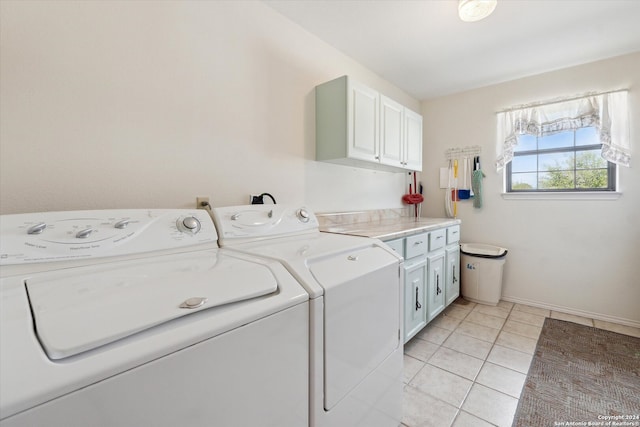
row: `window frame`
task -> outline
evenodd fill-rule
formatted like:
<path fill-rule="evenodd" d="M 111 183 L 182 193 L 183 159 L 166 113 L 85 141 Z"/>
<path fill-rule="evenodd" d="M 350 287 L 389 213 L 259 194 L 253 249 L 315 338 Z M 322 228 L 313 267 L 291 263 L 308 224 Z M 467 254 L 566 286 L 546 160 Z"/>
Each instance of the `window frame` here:
<path fill-rule="evenodd" d="M 598 193 L 617 192 L 617 164 L 607 161 L 607 182 L 608 186 L 605 188 L 575 188 L 576 172 L 582 169 L 576 169 L 575 161 L 575 157 L 579 152 L 597 150 L 602 150 L 602 143 L 586 145 L 577 145 L 576 136 L 577 129 L 563 131 L 566 132 L 573 132 L 573 145 L 564 147 L 539 149 L 539 139 L 544 136 L 538 135 L 530 135 L 536 138 L 536 149 L 524 151 L 515 151 L 513 154 L 513 159 L 506 164 L 505 171 L 505 194 L 559 193 L 562 194 L 573 193 Z M 512 185 L 513 181 L 512 162 L 516 157 L 528 155 L 553 154 L 558 153 L 574 153 L 574 166 L 572 170 L 574 177 L 574 188 L 550 189 L 542 189 L 537 187 L 530 189 L 513 189 Z M 539 163 L 537 163 L 535 172 L 537 179 L 540 174 L 546 172 L 539 169 Z M 535 184 L 539 183 L 538 178 Z"/>

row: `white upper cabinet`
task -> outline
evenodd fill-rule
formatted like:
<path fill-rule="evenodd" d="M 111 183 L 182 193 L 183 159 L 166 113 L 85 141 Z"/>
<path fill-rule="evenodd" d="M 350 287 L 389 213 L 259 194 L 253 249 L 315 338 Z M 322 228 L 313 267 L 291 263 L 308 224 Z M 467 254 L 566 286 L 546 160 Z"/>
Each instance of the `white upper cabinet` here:
<path fill-rule="evenodd" d="M 346 76 L 316 86 L 316 159 L 340 164 L 393 171 L 422 170 L 422 117 L 393 100 Z"/>
<path fill-rule="evenodd" d="M 367 87 L 356 82 L 350 81 L 348 87 L 348 94 L 347 98 L 348 110 L 347 126 L 348 132 L 348 147 L 347 156 L 355 159 L 359 159 L 369 161 L 377 160 L 378 154 L 379 124 L 378 120 L 379 96 L 377 92 Z"/>
<path fill-rule="evenodd" d="M 422 169 L 422 147 L 423 143 L 422 134 L 422 116 L 410 110 L 405 108 L 404 113 L 404 150 L 403 155 L 404 167 L 407 169 L 421 171 Z"/>
<path fill-rule="evenodd" d="M 404 107 L 400 104 L 381 94 L 380 99 L 381 108 L 380 111 L 380 162 L 386 165 L 398 167 L 404 167 L 403 152 L 403 137 L 404 139 L 403 125 Z"/>

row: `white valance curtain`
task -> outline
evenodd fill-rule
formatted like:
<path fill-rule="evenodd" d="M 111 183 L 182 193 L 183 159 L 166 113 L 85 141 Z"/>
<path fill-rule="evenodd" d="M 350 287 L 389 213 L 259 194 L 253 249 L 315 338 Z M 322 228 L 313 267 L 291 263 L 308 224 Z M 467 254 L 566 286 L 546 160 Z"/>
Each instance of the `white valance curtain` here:
<path fill-rule="evenodd" d="M 514 148 L 518 142 L 518 136 L 526 134 L 540 136 L 550 135 L 564 131 L 594 126 L 597 130 L 602 144 L 602 157 L 608 161 L 621 165 L 630 167 L 631 147 L 629 132 L 628 99 L 628 90 L 580 97 L 567 100 L 526 106 L 497 113 L 497 152 L 496 167 L 499 172 L 513 157 Z"/>

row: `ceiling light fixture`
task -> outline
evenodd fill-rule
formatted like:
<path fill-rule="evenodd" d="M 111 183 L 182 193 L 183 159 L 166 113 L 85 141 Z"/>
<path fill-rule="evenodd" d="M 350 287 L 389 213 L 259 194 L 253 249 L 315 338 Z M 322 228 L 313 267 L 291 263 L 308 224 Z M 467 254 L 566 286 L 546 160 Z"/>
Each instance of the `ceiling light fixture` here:
<path fill-rule="evenodd" d="M 458 10 L 460 19 L 466 22 L 473 22 L 478 21 L 490 15 L 494 10 L 498 0 L 459 0 Z"/>

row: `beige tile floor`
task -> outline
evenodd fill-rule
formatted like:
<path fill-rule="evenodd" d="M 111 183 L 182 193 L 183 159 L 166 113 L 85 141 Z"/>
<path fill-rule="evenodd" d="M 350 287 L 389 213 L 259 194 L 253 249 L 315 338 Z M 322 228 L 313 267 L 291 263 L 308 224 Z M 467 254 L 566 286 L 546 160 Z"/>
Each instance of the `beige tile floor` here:
<path fill-rule="evenodd" d="M 477 304 L 458 299 L 405 345 L 404 368 L 404 378 L 403 427 L 456 427 L 511 426 L 513 418 L 545 317 L 551 317 L 640 337 L 640 329 L 519 304 L 502 301 L 495 307 Z"/>

